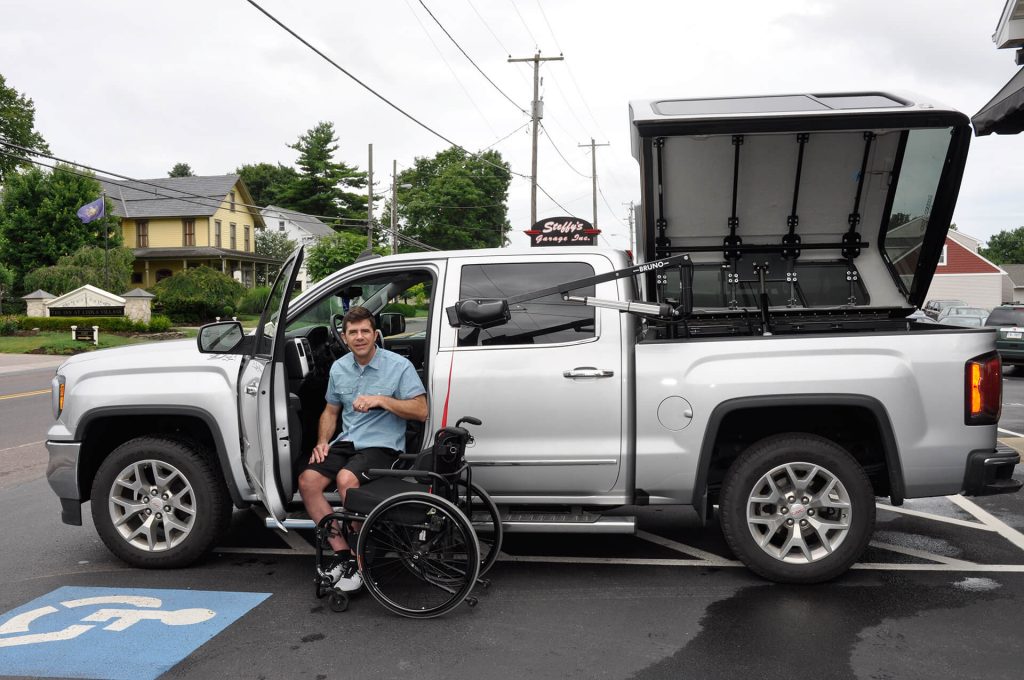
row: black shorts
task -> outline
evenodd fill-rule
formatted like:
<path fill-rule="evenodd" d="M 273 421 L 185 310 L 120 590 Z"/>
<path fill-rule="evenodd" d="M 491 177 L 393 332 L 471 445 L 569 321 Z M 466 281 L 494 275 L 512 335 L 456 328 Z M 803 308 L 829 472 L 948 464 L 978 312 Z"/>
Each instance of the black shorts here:
<path fill-rule="evenodd" d="M 356 450 L 351 441 L 342 441 L 331 445 L 326 457 L 321 463 L 308 463 L 304 469 L 316 471 L 328 478 L 333 482 L 342 469 L 346 469 L 353 473 L 361 482 L 369 481 L 369 476 L 365 473 L 371 469 L 388 469 L 392 468 L 400 452 L 390 448 L 374 447 Z"/>

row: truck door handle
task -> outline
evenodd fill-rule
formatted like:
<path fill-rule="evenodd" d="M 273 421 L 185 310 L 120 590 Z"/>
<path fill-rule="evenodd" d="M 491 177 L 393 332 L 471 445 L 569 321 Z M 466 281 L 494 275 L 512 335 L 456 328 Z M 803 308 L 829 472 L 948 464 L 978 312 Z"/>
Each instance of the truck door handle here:
<path fill-rule="evenodd" d="M 599 369 L 595 367 L 577 367 L 577 368 L 563 372 L 563 377 L 571 379 L 576 378 L 605 378 L 614 376 L 614 371 L 605 369 Z"/>
<path fill-rule="evenodd" d="M 246 394 L 251 395 L 256 395 L 258 391 L 258 381 L 254 380 L 245 385 L 245 390 Z"/>

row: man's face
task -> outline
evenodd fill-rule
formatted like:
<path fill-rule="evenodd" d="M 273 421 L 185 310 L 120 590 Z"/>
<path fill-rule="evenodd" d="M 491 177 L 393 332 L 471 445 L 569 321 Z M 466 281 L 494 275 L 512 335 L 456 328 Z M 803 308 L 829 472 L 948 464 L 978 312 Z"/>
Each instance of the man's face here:
<path fill-rule="evenodd" d="M 360 364 L 365 364 L 372 358 L 376 347 L 374 343 L 375 337 L 375 331 L 369 319 L 347 323 L 344 332 L 344 338 L 350 350 Z"/>

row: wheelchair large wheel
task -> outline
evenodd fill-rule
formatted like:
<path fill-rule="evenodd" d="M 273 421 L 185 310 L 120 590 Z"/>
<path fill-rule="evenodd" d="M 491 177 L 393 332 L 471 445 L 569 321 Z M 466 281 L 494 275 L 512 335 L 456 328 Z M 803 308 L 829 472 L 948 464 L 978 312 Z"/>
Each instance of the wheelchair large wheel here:
<path fill-rule="evenodd" d="M 397 614 L 413 618 L 429 618 L 442 615 L 466 600 L 478 577 L 480 567 L 479 548 L 475 532 L 466 516 L 453 504 L 441 497 L 420 492 L 406 492 L 385 500 L 370 513 L 359 533 L 357 554 L 365 588 L 384 607 Z"/>
<path fill-rule="evenodd" d="M 469 507 L 466 507 L 467 497 L 465 480 L 461 478 L 458 482 L 459 498 L 458 507 L 471 521 L 478 539 L 481 565 L 479 575 L 483 576 L 494 564 L 500 552 L 503 538 L 503 526 L 498 508 L 488 494 L 480 487 L 474 483 L 470 485 L 469 502 Z"/>

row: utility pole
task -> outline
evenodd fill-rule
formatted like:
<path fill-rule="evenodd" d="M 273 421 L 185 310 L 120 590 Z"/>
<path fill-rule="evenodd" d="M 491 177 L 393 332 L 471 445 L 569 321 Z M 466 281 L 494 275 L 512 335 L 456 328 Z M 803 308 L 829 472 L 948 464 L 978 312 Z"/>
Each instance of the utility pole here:
<path fill-rule="evenodd" d="M 629 249 L 635 253 L 634 242 L 634 231 L 635 209 L 635 203 L 631 200 L 628 204 L 629 208 L 627 217 L 629 229 Z M 624 201 L 622 205 L 627 205 Z"/>
<path fill-rule="evenodd" d="M 372 254 L 373 246 L 373 146 L 371 142 L 368 146 L 368 208 L 367 231 L 368 240 L 367 251 Z"/>
<path fill-rule="evenodd" d="M 596 144 L 592 137 L 590 144 L 578 144 L 578 147 L 590 147 L 592 154 L 592 173 L 593 213 L 593 220 L 592 225 L 594 229 L 598 229 L 597 204 L 597 182 L 596 159 L 596 146 L 609 146 L 609 143 Z"/>
<path fill-rule="evenodd" d="M 397 161 L 393 159 L 391 209 L 391 236 L 392 246 L 391 250 L 392 254 L 398 254 L 397 210 Z"/>
<path fill-rule="evenodd" d="M 537 158 L 539 122 L 543 115 L 543 104 L 539 96 L 539 66 L 542 61 L 555 61 L 564 60 L 564 56 L 552 57 L 541 57 L 539 51 L 531 58 L 513 58 L 509 57 L 508 62 L 533 62 L 534 76 L 531 115 L 533 125 L 532 140 L 531 187 L 531 226 L 537 222 L 536 206 L 537 202 Z"/>

